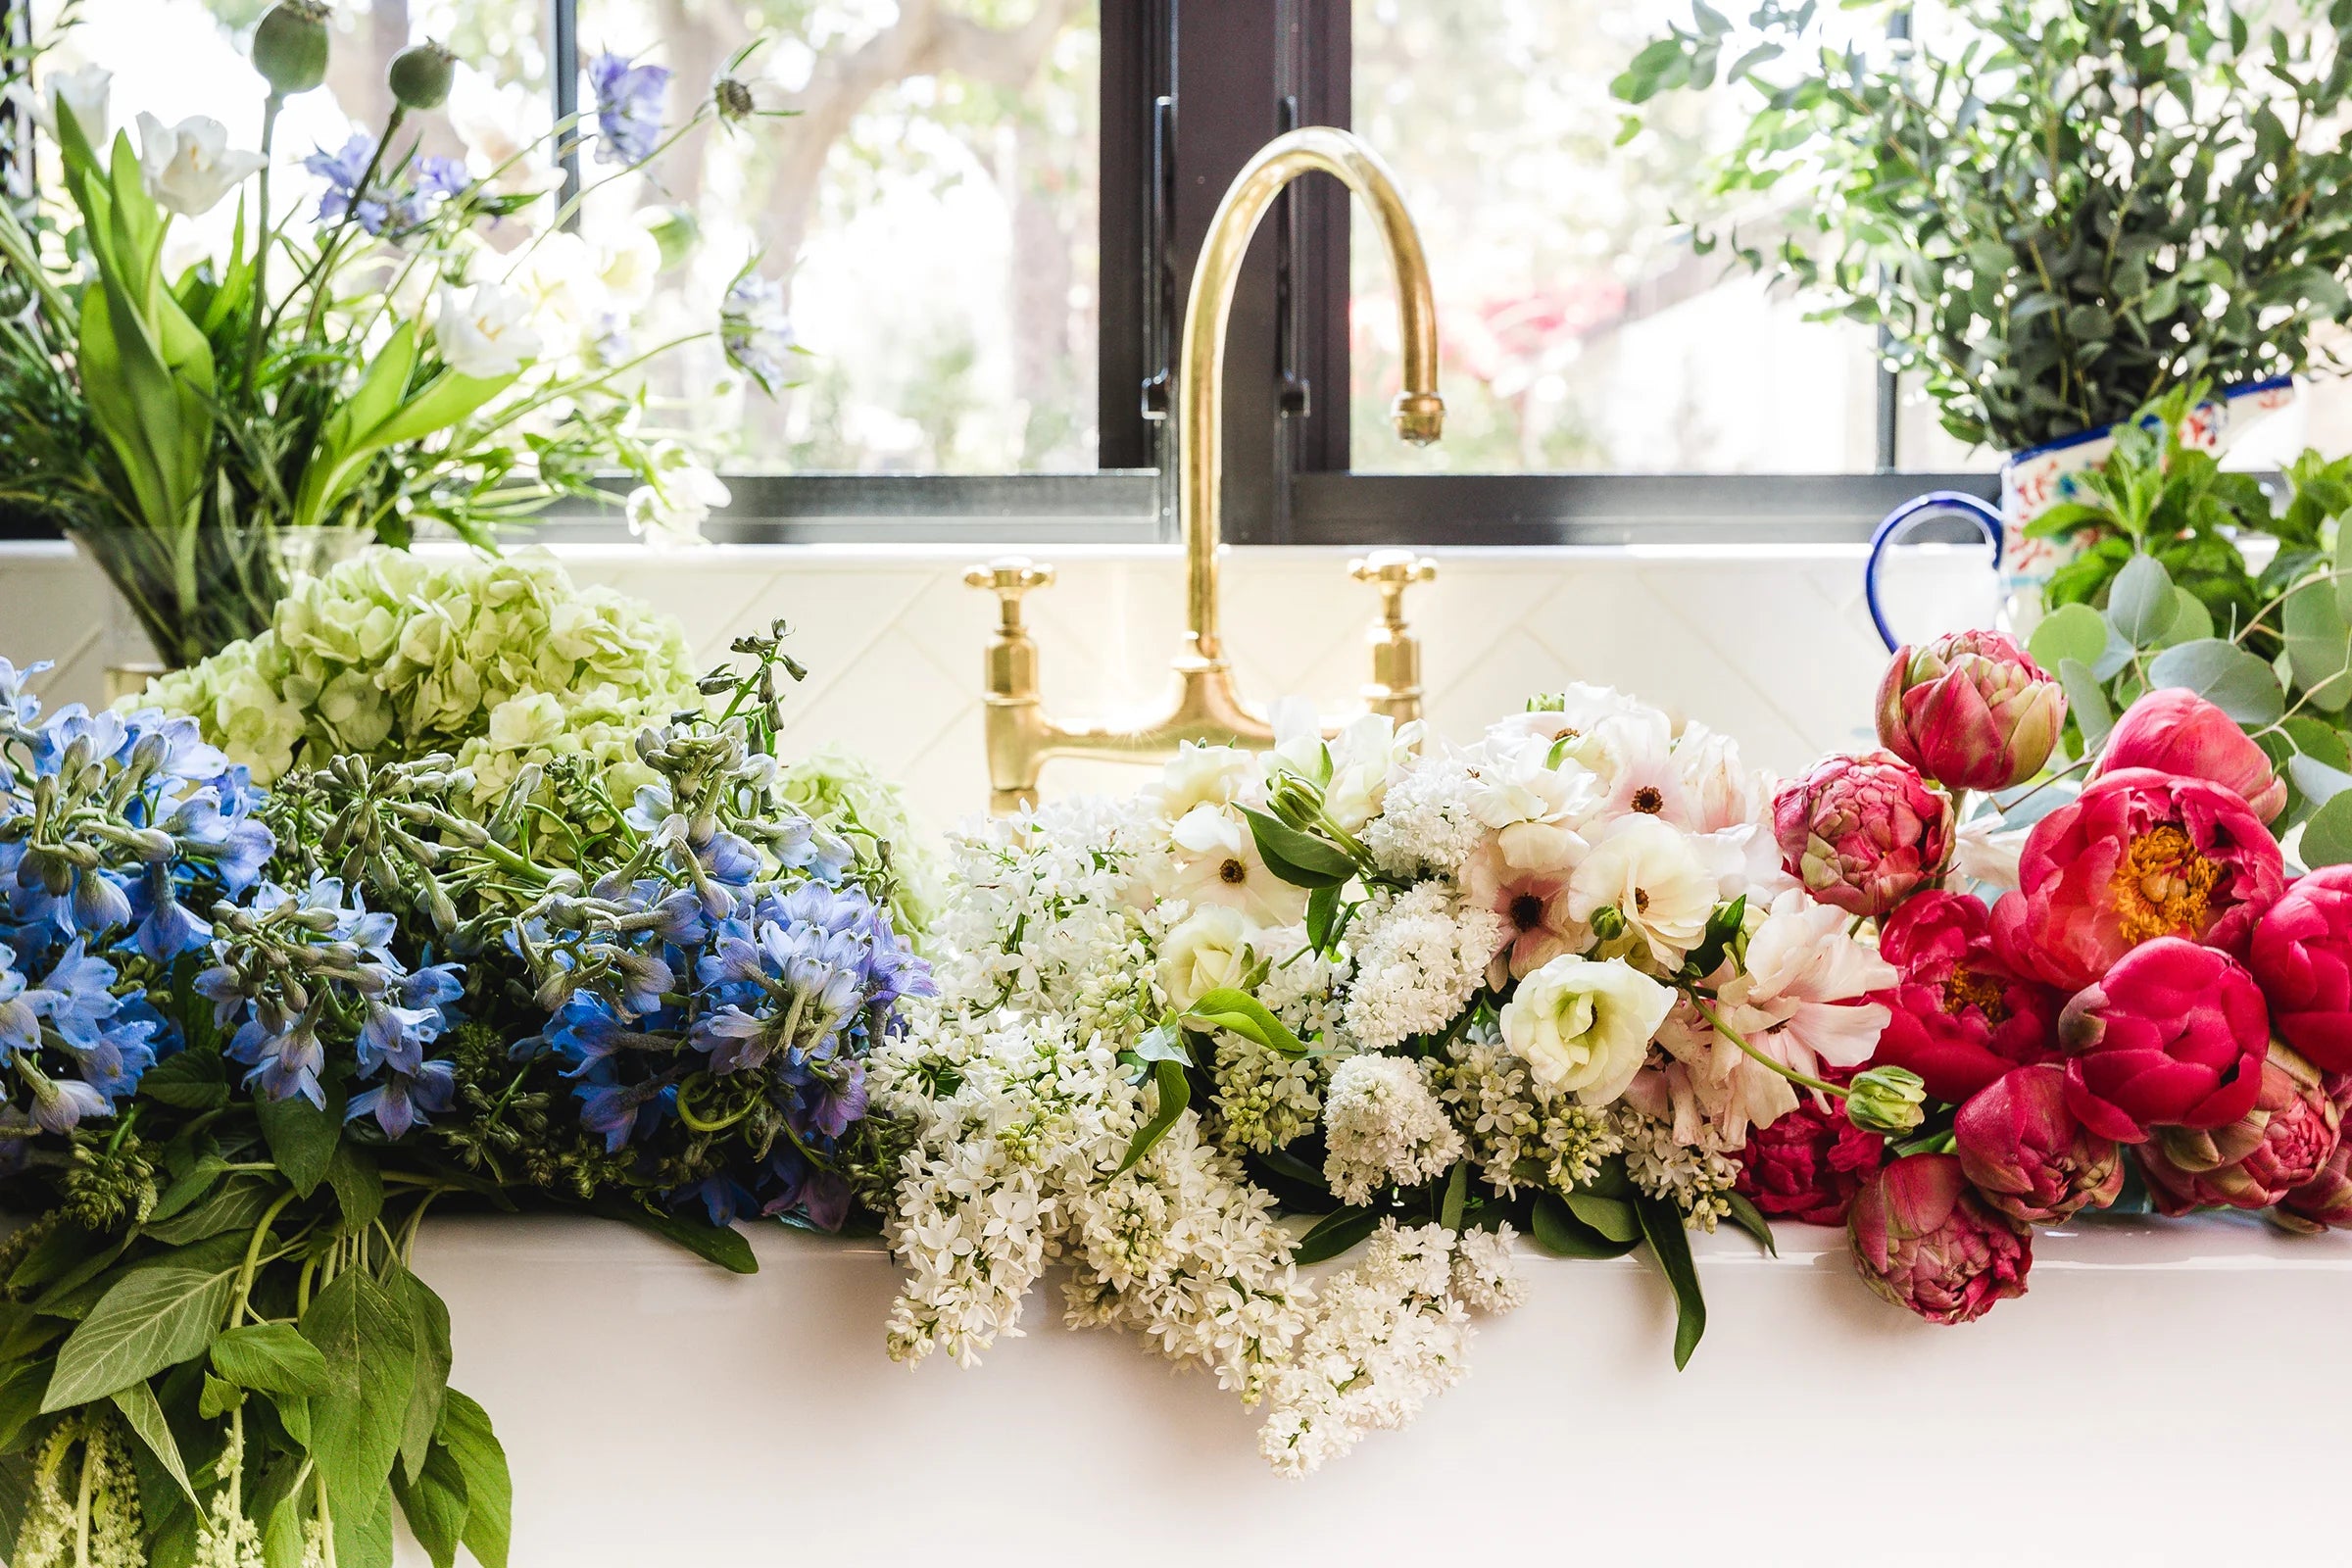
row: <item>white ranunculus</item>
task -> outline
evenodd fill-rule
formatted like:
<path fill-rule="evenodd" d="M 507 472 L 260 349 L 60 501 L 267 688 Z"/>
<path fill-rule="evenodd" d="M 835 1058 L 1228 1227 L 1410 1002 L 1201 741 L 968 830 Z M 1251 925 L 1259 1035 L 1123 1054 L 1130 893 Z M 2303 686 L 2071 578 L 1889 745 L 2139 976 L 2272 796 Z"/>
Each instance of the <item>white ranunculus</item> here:
<path fill-rule="evenodd" d="M 151 114 L 141 112 L 138 117 L 142 180 L 148 194 L 166 209 L 185 217 L 196 217 L 208 211 L 267 162 L 261 154 L 228 150 L 227 129 L 220 121 L 194 116 L 169 127 Z"/>
<path fill-rule="evenodd" d="M 1252 961 L 1251 945 L 1255 930 L 1239 910 L 1215 905 L 1200 907 L 1160 942 L 1159 978 L 1170 1007 L 1186 1009 L 1211 990 L 1241 986 Z"/>
<path fill-rule="evenodd" d="M 1619 1098 L 1643 1065 L 1650 1042 L 1674 1004 L 1673 990 L 1619 959 L 1595 960 L 1569 954 L 1552 959 L 1524 978 L 1498 1017 L 1504 1045 L 1528 1063 L 1533 1080 L 1550 1095 L 1572 1094 L 1587 1105 L 1606 1105 Z"/>
<path fill-rule="evenodd" d="M 531 308 L 526 298 L 486 281 L 465 288 L 441 287 L 435 335 L 443 358 L 458 374 L 486 379 L 514 374 L 540 355 L 541 339 L 531 322 Z"/>
<path fill-rule="evenodd" d="M 1196 906 L 1217 905 L 1235 908 L 1259 926 L 1276 927 L 1295 922 L 1303 914 L 1307 892 L 1282 880 L 1268 868 L 1246 822 L 1232 809 L 1204 803 L 1190 809 L 1171 826 L 1170 837 L 1176 853 L 1176 868 L 1166 892 Z"/>
<path fill-rule="evenodd" d="M 1628 928 L 1643 937 L 1660 962 L 1672 968 L 1701 940 L 1717 900 L 1718 881 L 1682 832 L 1653 816 L 1637 813 L 1621 818 L 1596 842 L 1578 864 L 1570 879 L 1570 914 L 1579 921 L 1589 923 L 1597 909 L 1614 906 Z"/>
<path fill-rule="evenodd" d="M 1252 753 L 1238 747 L 1183 742 L 1177 755 L 1164 764 L 1160 783 L 1149 793 L 1161 813 L 1173 823 L 1200 806 L 1221 807 L 1231 803 L 1256 775 L 1257 760 Z"/>
<path fill-rule="evenodd" d="M 713 509 L 730 503 L 731 491 L 713 472 L 676 443 L 665 443 L 654 455 L 655 480 L 632 491 L 625 504 L 625 514 L 632 532 L 657 546 L 700 541 L 702 526 Z"/>
<path fill-rule="evenodd" d="M 75 71 L 51 71 L 44 74 L 40 93 L 36 97 L 12 88 L 12 96 L 24 103 L 39 128 L 53 140 L 58 140 L 58 110 L 62 102 L 94 149 L 103 157 L 108 128 L 111 72 L 93 65 Z"/>

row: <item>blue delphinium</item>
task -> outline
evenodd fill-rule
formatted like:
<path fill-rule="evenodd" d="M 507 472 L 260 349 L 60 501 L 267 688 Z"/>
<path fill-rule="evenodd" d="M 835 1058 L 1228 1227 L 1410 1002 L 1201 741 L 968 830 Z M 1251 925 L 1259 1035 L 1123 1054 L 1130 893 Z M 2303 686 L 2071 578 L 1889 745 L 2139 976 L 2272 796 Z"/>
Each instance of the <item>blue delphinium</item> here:
<path fill-rule="evenodd" d="M 318 215 L 320 223 L 341 221 L 348 213 L 364 231 L 372 236 L 382 233 L 391 211 L 380 195 L 371 193 L 353 209 L 354 199 L 375 154 L 376 140 L 363 132 L 355 132 L 333 153 L 321 148 L 304 158 L 304 169 L 327 182 L 319 200 Z"/>
<path fill-rule="evenodd" d="M 586 70 L 592 95 L 598 134 L 595 160 L 604 164 L 632 167 L 653 156 L 662 136 L 663 100 L 673 73 L 664 66 L 635 64 L 630 58 L 608 50 L 593 58 Z"/>

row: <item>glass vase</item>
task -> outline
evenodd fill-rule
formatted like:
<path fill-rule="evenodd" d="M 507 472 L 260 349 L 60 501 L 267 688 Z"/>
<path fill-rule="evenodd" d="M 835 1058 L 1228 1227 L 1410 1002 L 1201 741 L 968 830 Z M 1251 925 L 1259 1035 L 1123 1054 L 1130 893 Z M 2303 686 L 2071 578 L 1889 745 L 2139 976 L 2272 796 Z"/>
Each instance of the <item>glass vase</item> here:
<path fill-rule="evenodd" d="M 202 526 L 178 534 L 141 527 L 74 529 L 74 542 L 103 571 L 114 590 L 118 612 L 109 650 L 110 681 L 188 665 L 269 627 L 276 606 L 304 578 L 321 573 L 364 550 L 372 538 L 371 530 L 354 527 L 292 528 L 275 524 Z"/>

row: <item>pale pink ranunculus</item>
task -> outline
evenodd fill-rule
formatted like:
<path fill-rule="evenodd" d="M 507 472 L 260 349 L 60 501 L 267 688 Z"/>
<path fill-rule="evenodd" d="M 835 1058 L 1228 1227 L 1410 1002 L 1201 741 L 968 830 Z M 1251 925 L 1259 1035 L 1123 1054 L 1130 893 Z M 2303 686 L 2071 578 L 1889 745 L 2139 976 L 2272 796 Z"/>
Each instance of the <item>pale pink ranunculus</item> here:
<path fill-rule="evenodd" d="M 2125 769 L 2143 768 L 2210 781 L 2238 795 L 2264 823 L 2274 820 L 2284 807 L 2288 791 L 2287 780 L 2278 776 L 2266 753 L 2225 711 L 2204 697 L 2184 689 L 2163 688 L 2144 694 L 2117 720 L 2089 776 L 2094 779 Z"/>

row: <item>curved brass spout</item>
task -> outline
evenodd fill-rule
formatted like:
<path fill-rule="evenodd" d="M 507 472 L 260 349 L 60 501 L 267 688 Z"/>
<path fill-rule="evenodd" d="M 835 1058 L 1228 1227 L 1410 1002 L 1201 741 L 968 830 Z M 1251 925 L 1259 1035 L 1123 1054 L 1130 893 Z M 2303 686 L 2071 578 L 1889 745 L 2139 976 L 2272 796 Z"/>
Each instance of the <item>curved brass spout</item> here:
<path fill-rule="evenodd" d="M 1076 757 L 1142 762 L 1173 755 L 1186 740 L 1264 748 L 1274 739 L 1266 719 L 1242 701 L 1222 653 L 1217 623 L 1224 337 L 1243 260 L 1258 222 L 1287 183 L 1319 170 L 1340 178 L 1373 210 L 1396 278 L 1403 344 L 1402 390 L 1393 408 L 1398 435 L 1418 445 L 1439 438 L 1444 407 L 1434 388 L 1438 360 L 1435 309 L 1425 257 L 1394 179 L 1371 149 L 1347 131 L 1313 125 L 1281 136 L 1253 156 L 1224 196 L 1209 225 L 1192 280 L 1179 366 L 1178 511 L 1188 558 L 1187 634 L 1174 665 L 1176 688 L 1167 710 L 1154 722 L 1123 727 L 1066 727 L 1046 718 L 1039 693 L 1037 649 L 1022 618 L 1021 596 L 1052 583 L 1052 570 L 1013 556 L 970 569 L 966 581 L 999 597 L 1001 621 L 987 656 L 986 736 L 993 809 L 1001 814 L 1033 801 L 1041 767 L 1052 757 Z M 1406 629 L 1400 601 L 1406 586 L 1434 575 L 1434 564 L 1407 553 L 1386 552 L 1356 565 L 1356 576 L 1381 590 L 1385 621 L 1373 634 L 1374 680 L 1363 689 L 1368 706 L 1401 722 L 1419 716 L 1419 646 Z"/>
<path fill-rule="evenodd" d="M 1242 266 L 1257 224 L 1286 186 L 1304 173 L 1319 170 L 1340 179 L 1370 208 L 1380 227 L 1396 281 L 1402 353 L 1402 388 L 1392 409 L 1398 436 L 1412 444 L 1429 444 L 1442 434 L 1444 405 L 1436 390 L 1438 352 L 1435 306 L 1425 257 L 1414 225 L 1390 172 L 1369 146 L 1347 130 L 1309 125 L 1276 138 L 1251 158 L 1229 188 L 1210 222 L 1193 276 L 1184 321 L 1179 382 L 1180 441 L 1178 511 L 1188 557 L 1188 641 L 1193 655 L 1211 664 L 1222 663 L 1218 626 L 1218 551 L 1220 546 L 1224 339 Z"/>

